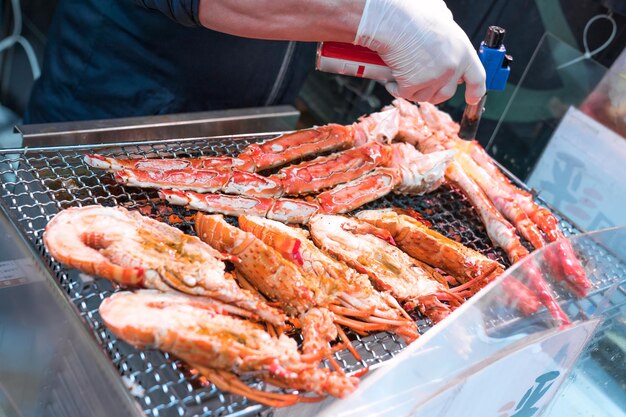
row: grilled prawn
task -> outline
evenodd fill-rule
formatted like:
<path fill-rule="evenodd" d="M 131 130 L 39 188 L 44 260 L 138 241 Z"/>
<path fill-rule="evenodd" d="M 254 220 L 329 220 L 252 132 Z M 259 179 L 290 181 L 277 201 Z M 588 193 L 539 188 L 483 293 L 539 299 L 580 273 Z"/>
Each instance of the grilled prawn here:
<path fill-rule="evenodd" d="M 119 292 L 104 300 L 99 310 L 104 322 L 113 333 L 130 344 L 139 348 L 157 348 L 174 354 L 206 374 L 213 383 L 222 389 L 246 396 L 259 402 L 272 406 L 284 406 L 312 398 L 300 395 L 271 393 L 255 390 L 242 383 L 236 376 L 252 375 L 275 385 L 342 398 L 357 388 L 358 379 L 317 367 L 318 357 L 299 353 L 295 340 L 283 335 L 274 338 L 260 325 L 241 318 L 250 316 L 250 312 L 207 298 L 145 290 L 134 292 Z"/>
<path fill-rule="evenodd" d="M 202 240 L 218 250 L 230 254 L 238 259 L 234 264 L 237 278 L 242 285 L 251 289 L 255 288 L 263 295 L 273 302 L 278 302 L 287 314 L 308 324 L 307 328 L 303 328 L 304 335 L 315 336 L 316 340 L 307 339 L 304 343 L 304 351 L 308 352 L 310 346 L 326 346 L 321 353 L 322 357 L 330 355 L 329 343 L 337 338 L 337 332 L 333 322 L 333 313 L 318 312 L 317 306 L 322 307 L 326 304 L 326 294 L 313 291 L 317 278 L 305 273 L 294 263 L 283 258 L 280 253 L 253 235 L 227 223 L 221 215 L 206 215 L 198 212 L 195 219 L 196 233 Z"/>
<path fill-rule="evenodd" d="M 418 308 L 421 313 L 435 322 L 442 320 L 454 309 L 462 304 L 465 293 L 454 289 L 450 290 L 445 286 L 443 278 L 430 268 L 411 257 L 393 245 L 393 239 L 388 231 L 376 227 L 366 222 L 341 216 L 325 215 L 316 215 L 311 219 L 310 226 L 312 239 L 320 248 L 333 254 L 360 272 L 367 274 L 378 289 L 390 293 L 408 309 Z"/>
<path fill-rule="evenodd" d="M 465 246 L 444 236 L 430 228 L 430 224 L 414 211 L 399 209 L 382 209 L 380 210 L 365 210 L 356 214 L 357 218 L 372 224 L 377 227 L 387 230 L 393 238 L 397 246 L 409 255 L 433 267 L 441 269 L 463 284 L 474 280 L 479 287 L 491 281 L 504 272 L 504 266 Z"/>
<path fill-rule="evenodd" d="M 250 232 L 280 253 L 283 257 L 299 266 L 306 273 L 318 278 L 314 281 L 310 281 L 316 294 L 323 294 L 325 298 L 321 300 L 324 306 L 334 313 L 336 323 L 346 326 L 360 333 L 375 331 L 388 331 L 396 333 L 409 343 L 418 337 L 416 325 L 413 321 L 399 305 L 396 300 L 387 293 L 375 291 L 366 275 L 362 274 L 329 256 L 317 248 L 309 238 L 309 234 L 306 230 L 256 216 L 239 216 L 239 225 L 242 230 Z"/>
<path fill-rule="evenodd" d="M 504 266 L 469 248 L 438 233 L 430 228 L 430 224 L 426 221 L 415 211 L 400 209 L 383 209 L 381 210 L 367 210 L 357 213 L 356 217 L 390 232 L 399 248 L 411 256 L 445 272 L 462 284 L 461 288 L 468 288 L 467 295 L 471 295 L 499 276 L 504 272 Z M 539 300 L 528 288 L 517 281 L 509 279 L 504 281 L 508 302 L 527 314 L 537 311 L 540 305 Z"/>
<path fill-rule="evenodd" d="M 136 211 L 129 211 L 120 207 L 113 208 L 94 205 L 63 210 L 53 218 L 47 226 L 43 236 L 44 242 L 51 255 L 60 262 L 89 274 L 97 275 L 124 285 L 158 289 L 164 291 L 178 290 L 190 294 L 209 296 L 254 312 L 263 319 L 275 324 L 284 323 L 284 314 L 266 304 L 254 294 L 240 288 L 231 276 L 225 273 L 224 256 L 196 237 L 187 235 L 175 228 L 142 215 Z"/>

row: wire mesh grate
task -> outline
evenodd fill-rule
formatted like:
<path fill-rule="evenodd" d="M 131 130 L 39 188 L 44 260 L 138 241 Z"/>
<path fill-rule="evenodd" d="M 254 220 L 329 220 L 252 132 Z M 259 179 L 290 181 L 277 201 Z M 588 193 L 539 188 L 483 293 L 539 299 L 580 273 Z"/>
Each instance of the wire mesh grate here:
<path fill-rule="evenodd" d="M 267 135 L 231 138 L 186 139 L 174 142 L 150 142 L 102 147 L 75 146 L 0 153 L 0 193 L 5 210 L 46 264 L 118 369 L 123 381 L 148 416 L 202 416 L 253 415 L 263 411 L 264 407 L 243 397 L 222 392 L 178 360 L 163 352 L 152 350 L 138 350 L 118 339 L 104 326 L 98 311 L 101 302 L 119 288 L 105 279 L 96 279 L 61 265 L 52 259 L 43 244 L 42 234 L 46 225 L 56 213 L 69 207 L 97 204 L 139 209 L 142 213 L 166 222 L 190 234 L 194 233 L 190 218 L 193 213 L 181 207 L 167 206 L 159 199 L 156 191 L 123 186 L 116 184 L 111 175 L 83 163 L 84 154 L 95 153 L 118 157 L 183 157 L 235 155 L 250 143 L 268 139 Z M 364 208 L 396 206 L 418 210 L 441 233 L 507 265 L 508 261 L 501 250 L 493 248 L 476 213 L 461 193 L 454 189 L 444 186 L 428 195 L 417 197 L 390 195 L 369 204 Z M 347 372 L 355 372 L 366 366 L 374 368 L 399 352 L 405 346 L 397 337 L 387 333 L 379 333 L 365 337 L 349 334 L 363 361 L 358 361 L 346 350 L 336 352 L 335 357 Z M 561 223 L 566 234 L 574 234 L 578 231 L 565 221 Z M 252 379 L 245 381 L 258 389 L 265 389 L 264 383 Z M 418 323 L 421 332 L 427 331 L 431 323 L 421 319 Z"/>

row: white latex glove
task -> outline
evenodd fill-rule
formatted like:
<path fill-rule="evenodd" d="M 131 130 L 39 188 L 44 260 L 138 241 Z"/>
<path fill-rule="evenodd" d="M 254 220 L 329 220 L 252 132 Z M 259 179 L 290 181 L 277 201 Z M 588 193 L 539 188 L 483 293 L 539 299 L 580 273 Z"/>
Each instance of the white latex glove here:
<path fill-rule="evenodd" d="M 466 85 L 465 99 L 470 104 L 476 104 L 485 93 L 485 72 L 476 52 L 465 33 L 454 21 L 450 11 L 442 0 L 367 0 L 360 22 L 354 43 L 376 51 L 391 69 L 395 80 L 386 84 L 387 91 L 395 97 L 400 97 L 414 102 L 427 101 L 436 104 L 447 100 L 453 96 L 459 83 L 464 81 Z"/>

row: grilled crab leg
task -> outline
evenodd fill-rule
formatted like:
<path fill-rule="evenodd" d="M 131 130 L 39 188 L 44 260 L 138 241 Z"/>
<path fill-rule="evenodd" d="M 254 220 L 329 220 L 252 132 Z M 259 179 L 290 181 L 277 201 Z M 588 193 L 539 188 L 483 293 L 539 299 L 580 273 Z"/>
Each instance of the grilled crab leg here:
<path fill-rule="evenodd" d="M 391 159 L 391 147 L 375 142 L 369 142 L 361 146 L 318 158 L 295 165 L 291 165 L 281 169 L 278 173 L 269 177 L 281 183 L 285 194 L 290 195 L 308 194 L 351 181 L 364 175 L 378 166 L 387 166 Z"/>
<path fill-rule="evenodd" d="M 543 247 L 547 241 L 559 241 L 555 249 L 548 254 L 557 279 L 562 280 L 573 293 L 584 297 L 591 285 L 569 242 L 565 240 L 554 215 L 544 208 L 537 205 L 530 194 L 514 186 L 496 166 L 491 158 L 477 142 L 466 142 L 457 137 L 458 125 L 451 120 L 449 116 L 428 103 L 421 104 L 419 108 L 401 100 L 395 100 L 394 105 L 400 110 L 401 116 L 399 135 L 402 140 L 407 140 L 430 152 L 443 149 L 457 149 L 456 158 L 462 168 L 482 190 L 497 209 L 514 224 L 518 231 L 536 248 Z M 428 125 L 427 130 L 419 130 L 416 126 Z"/>
<path fill-rule="evenodd" d="M 543 232 L 549 242 L 559 242 L 556 246 L 555 255 L 561 262 L 557 261 L 562 270 L 564 278 L 570 290 L 579 296 L 584 297 L 591 286 L 586 274 L 571 245 L 559 228 L 557 219 L 550 211 L 536 204 L 533 200 L 532 195 L 514 186 L 495 165 L 490 157 L 482 147 L 475 142 L 471 142 L 469 146 L 471 146 L 470 155 L 490 176 L 508 196 L 512 200 L 516 202 L 521 209 Z M 533 246 L 537 247 L 533 242 Z"/>
<path fill-rule="evenodd" d="M 121 159 L 94 154 L 84 156 L 85 163 L 96 168 L 114 171 L 123 169 L 142 170 L 174 170 L 197 169 L 237 169 L 243 171 L 255 172 L 285 164 L 299 158 L 317 153 L 352 147 L 356 140 L 354 127 L 330 124 L 317 128 L 301 130 L 291 133 L 285 134 L 258 144 L 251 144 L 242 151 L 238 157 L 213 157 L 154 159 Z"/>
<path fill-rule="evenodd" d="M 448 169 L 449 178 L 453 180 L 455 185 L 459 186 L 478 211 L 486 227 L 489 236 L 494 244 L 504 249 L 512 263 L 519 262 L 530 253 L 522 244 L 513 226 L 511 226 L 493 206 L 490 201 L 480 188 L 460 167 L 457 163 L 453 162 Z M 530 260 L 526 265 L 526 270 L 531 288 L 549 310 L 555 319 L 564 324 L 569 323 L 567 316 L 552 296 L 538 267 Z M 520 284 L 519 288 L 523 288 Z"/>
<path fill-rule="evenodd" d="M 303 130 L 282 135 L 259 144 L 252 144 L 245 148 L 237 158 L 221 157 L 208 157 L 173 159 L 119 159 L 95 155 L 88 155 L 83 159 L 87 164 L 97 168 L 110 170 L 131 169 L 149 170 L 190 169 L 208 169 L 213 168 L 236 169 L 254 172 L 282 165 L 304 156 L 339 149 L 345 149 L 353 146 L 355 142 L 354 130 L 352 126 L 344 126 L 332 124 L 316 128 Z"/>
<path fill-rule="evenodd" d="M 299 164 L 283 168 L 276 174 L 266 177 L 255 173 L 224 169 L 171 169 L 162 171 L 135 169 L 121 169 L 114 172 L 114 177 L 117 182 L 125 185 L 148 188 L 190 190 L 201 193 L 221 193 L 260 197 L 280 197 L 284 195 L 295 195 L 315 192 L 357 179 L 381 165 L 390 166 L 391 156 L 391 146 L 370 142 L 363 146 L 336 153 Z M 427 158 L 417 153 L 422 160 Z"/>
<path fill-rule="evenodd" d="M 220 194 L 202 194 L 189 191 L 169 190 L 159 190 L 159 196 L 171 204 L 185 206 L 189 208 L 209 213 L 217 213 L 234 216 L 246 214 L 261 216 L 289 223 L 307 223 L 312 215 L 320 210 L 319 205 L 314 202 L 308 202 L 304 200 L 283 198 L 274 199 L 270 198 L 237 196 Z"/>
<path fill-rule="evenodd" d="M 398 109 L 392 109 L 374 114 L 349 127 L 330 125 L 317 129 L 317 133 L 326 132 L 319 143 L 310 143 L 313 130 L 299 131 L 248 147 L 238 158 L 233 159 L 222 168 L 205 168 L 213 159 L 209 158 L 150 162 L 152 160 L 121 160 L 91 155 L 84 158 L 87 162 L 104 168 L 117 169 L 113 177 L 123 185 L 177 190 L 163 192 L 162 196 L 174 204 L 188 205 L 201 210 L 226 214 L 245 213 L 263 215 L 289 222 L 306 222 L 311 214 L 311 206 L 305 203 L 287 200 L 269 201 L 284 195 L 316 192 L 325 188 L 334 187 L 318 195 L 311 203 L 325 213 L 344 213 L 382 196 L 393 189 L 404 194 L 419 194 L 430 191 L 439 186 L 443 180 L 443 174 L 453 152 L 424 155 L 402 144 L 386 145 L 379 143 L 396 135 L 398 127 Z M 276 174 L 266 177 L 233 169 L 234 161 L 249 161 L 257 169 L 278 165 L 300 156 L 326 150 L 331 143 L 342 145 L 346 141 L 358 147 L 282 169 Z M 217 193 L 245 195 L 241 198 L 211 195 L 201 196 L 194 193 Z M 186 164 L 191 166 L 185 169 L 173 169 Z M 286 145 L 293 141 L 292 147 Z M 153 169 L 160 166 L 163 170 Z"/>
<path fill-rule="evenodd" d="M 398 111 L 393 108 L 361 118 L 358 122 L 348 126 L 330 124 L 316 128 L 302 130 L 282 135 L 259 144 L 251 144 L 239 154 L 239 158 L 252 161 L 257 171 L 280 166 L 306 156 L 324 152 L 345 149 L 365 144 L 370 141 L 380 141 L 391 140 L 397 133 L 399 117 Z"/>
<path fill-rule="evenodd" d="M 123 169 L 114 172 L 114 179 L 119 183 L 124 185 L 147 188 L 190 190 L 201 193 L 214 193 L 218 192 L 230 194 L 244 195 L 256 197 L 280 197 L 283 193 L 283 187 L 281 182 L 271 177 L 266 177 L 255 173 L 235 170 L 212 169 L 172 170 L 158 171 L 130 169 Z"/>
<path fill-rule="evenodd" d="M 354 143 L 354 134 L 351 127 L 334 124 L 330 124 L 316 128 L 302 130 L 282 135 L 259 144 L 254 143 L 245 148 L 238 157 L 242 159 L 252 161 L 256 171 L 262 170 L 279 166 L 308 155 L 351 147 Z"/>
<path fill-rule="evenodd" d="M 171 204 L 186 206 L 193 209 L 211 213 L 219 213 L 229 215 L 241 215 L 245 214 L 256 215 L 288 223 L 307 223 L 316 212 L 333 213 L 341 213 L 350 211 L 387 194 L 395 187 L 398 181 L 395 170 L 388 168 L 380 167 L 359 178 L 319 194 L 309 202 L 300 199 L 251 197 L 216 194 L 201 194 L 190 191 L 168 190 L 160 190 L 160 196 Z"/>
<path fill-rule="evenodd" d="M 316 215 L 311 219 L 310 228 L 313 240 L 320 248 L 333 254 L 358 271 L 367 274 L 378 289 L 389 292 L 409 309 L 418 308 L 421 313 L 435 322 L 440 321 L 463 302 L 464 293 L 446 288 L 443 278 L 439 276 L 431 269 L 426 267 L 388 242 L 390 233 L 364 222 L 342 216 L 324 215 Z M 450 303 L 444 305 L 443 301 Z"/>
<path fill-rule="evenodd" d="M 242 171 L 250 172 L 254 170 L 254 165 L 249 161 L 233 157 L 225 156 L 212 157 L 206 156 L 202 156 L 195 158 L 123 158 L 116 158 L 95 154 L 84 155 L 83 159 L 86 164 L 99 169 L 103 169 L 111 172 L 126 169 L 132 170 L 153 171 L 185 170 L 190 169 L 204 170 L 207 169 L 216 169 L 227 170 L 236 169 Z"/>
<path fill-rule="evenodd" d="M 175 228 L 135 212 L 119 207 L 114 208 L 95 205 L 63 210 L 48 223 L 43 238 L 46 247 L 55 260 L 89 274 L 94 274 L 124 285 L 158 289 L 164 291 L 181 291 L 186 293 L 212 297 L 250 311 L 262 319 L 278 325 L 284 323 L 284 313 L 264 303 L 256 294 L 241 289 L 230 275 L 225 273 L 224 256 L 195 237 L 187 235 Z"/>
<path fill-rule="evenodd" d="M 252 375 L 272 383 L 276 382 L 283 386 L 324 395 L 343 397 L 356 389 L 358 380 L 330 370 L 317 368 L 317 359 L 299 353 L 295 341 L 284 335 L 272 337 L 259 325 L 236 316 L 245 312 L 206 298 L 144 290 L 135 293 L 125 292 L 117 293 L 104 300 L 100 308 L 100 313 L 107 327 L 120 338 L 139 348 L 151 347 L 167 351 L 217 378 L 213 380 L 220 388 L 230 389 L 262 403 L 274 406 L 283 406 L 292 404 L 308 398 L 292 394 L 282 395 L 241 388 L 242 384 L 236 384 L 229 380 L 231 375 Z"/>
<path fill-rule="evenodd" d="M 237 158 L 223 157 L 208 157 L 173 159 L 118 159 L 96 155 L 88 155 L 84 157 L 85 162 L 92 166 L 116 172 L 115 179 L 122 184 L 141 187 L 189 190 L 200 192 L 218 192 L 266 197 L 307 194 L 315 192 L 357 179 L 381 165 L 397 169 L 399 178 L 403 181 L 403 193 L 417 194 L 429 191 L 441 183 L 448 156 L 438 155 L 425 156 L 416 151 L 400 150 L 402 146 L 395 145 L 393 160 L 391 146 L 379 143 L 394 137 L 398 130 L 399 113 L 396 108 L 368 116 L 351 126 L 329 125 L 314 129 L 303 130 L 283 135 L 260 144 L 249 145 Z M 284 168 L 269 177 L 238 171 L 255 171 L 277 166 L 308 155 L 343 148 L 350 149 Z"/>
<path fill-rule="evenodd" d="M 463 169 L 480 187 L 485 193 L 499 212 L 513 224 L 521 235 L 527 240 L 536 248 L 543 247 L 546 242 L 540 230 L 528 217 L 515 200 L 510 197 L 508 193 L 499 186 L 492 176 L 479 166 L 465 153 L 459 153 L 458 159 Z"/>
<path fill-rule="evenodd" d="M 255 197 L 278 198 L 284 195 L 305 194 L 319 191 L 323 189 L 344 184 L 348 187 L 365 182 L 367 178 L 381 178 L 383 173 L 397 177 L 393 181 L 395 193 L 418 195 L 434 190 L 443 182 L 445 170 L 455 151 L 445 151 L 424 155 L 408 144 L 402 143 L 383 145 L 376 142 L 369 142 L 363 146 L 281 169 L 277 174 L 266 177 L 253 173 L 234 170 L 206 169 L 167 170 L 163 171 L 128 169 L 115 170 L 114 177 L 117 182 L 125 185 L 149 188 L 186 190 L 202 193 L 213 193 L 217 192 Z M 333 194 L 332 188 L 326 193 Z"/>
<path fill-rule="evenodd" d="M 288 226 L 282 223 L 255 216 L 239 216 L 239 225 L 242 230 L 252 233 L 268 245 L 274 248 L 285 258 L 298 265 L 304 272 L 317 277 L 315 293 L 327 294 L 326 307 L 335 314 L 335 322 L 351 328 L 360 333 L 375 331 L 391 331 L 401 336 L 409 343 L 419 337 L 415 323 L 389 294 L 376 291 L 371 285 L 367 276 L 362 274 L 329 256 L 317 248 L 309 238 L 308 232 L 302 228 Z"/>

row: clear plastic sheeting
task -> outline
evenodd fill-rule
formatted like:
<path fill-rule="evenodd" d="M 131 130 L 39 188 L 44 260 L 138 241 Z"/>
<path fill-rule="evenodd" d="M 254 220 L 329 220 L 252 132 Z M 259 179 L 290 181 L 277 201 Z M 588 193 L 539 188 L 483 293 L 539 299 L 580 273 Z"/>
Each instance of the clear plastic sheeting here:
<path fill-rule="evenodd" d="M 606 74 L 607 69 L 592 59 L 581 59 L 583 53 L 547 32 L 542 38 L 525 68 L 517 85 L 500 94 L 490 94 L 481 126 L 481 132 L 485 135 L 490 125 L 484 120 L 490 120 L 497 123 L 488 141 L 482 142 L 486 149 L 494 158 L 519 178 L 525 180 L 532 171 L 544 149 L 549 142 L 560 121 L 570 106 L 579 107 Z"/>
<path fill-rule="evenodd" d="M 532 417 L 542 415 L 591 415 L 586 412 L 546 413 L 553 398 L 558 398 L 551 410 L 565 410 L 559 402 L 568 401 L 566 393 L 584 379 L 584 383 L 604 393 L 602 402 L 590 397 L 593 405 L 587 404 L 596 416 L 618 416 L 626 410 L 624 384 L 626 374 L 624 332 L 626 305 L 626 226 L 577 236 L 569 238 L 593 286 L 586 298 L 580 299 L 570 293 L 552 274 L 554 244 L 535 252 L 524 261 L 511 268 L 495 282 L 383 366 L 365 377 L 358 391 L 347 399 L 330 403 L 319 415 L 343 417 L 354 416 L 471 416 Z M 539 268 L 551 292 L 572 323 L 561 326 L 545 307 L 530 315 L 523 315 L 508 295 L 509 283 L 514 280 L 530 285 L 535 266 Z M 557 395 L 561 385 L 567 388 Z"/>

